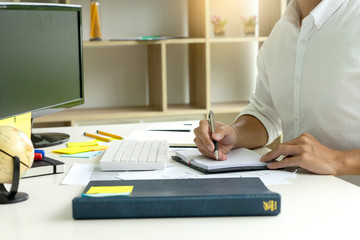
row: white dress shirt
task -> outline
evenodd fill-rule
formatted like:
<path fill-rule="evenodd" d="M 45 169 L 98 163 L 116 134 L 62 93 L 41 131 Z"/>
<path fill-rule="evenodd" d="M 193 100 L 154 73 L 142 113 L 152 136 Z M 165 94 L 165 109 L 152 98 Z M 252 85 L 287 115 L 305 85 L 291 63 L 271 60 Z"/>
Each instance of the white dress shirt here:
<path fill-rule="evenodd" d="M 253 115 L 262 122 L 268 133 L 268 144 L 282 133 L 284 141 L 291 140 L 306 132 L 311 134 L 323 144 L 333 149 L 344 150 L 360 148 L 360 0 L 324 0 L 303 20 L 301 28 L 299 23 L 300 15 L 300 10 L 296 1 L 292 0 L 289 5 L 284 15 L 275 26 L 272 32 L 261 48 L 257 59 L 258 69 L 258 75 L 255 91 L 250 97 L 250 104 L 240 115 Z"/>

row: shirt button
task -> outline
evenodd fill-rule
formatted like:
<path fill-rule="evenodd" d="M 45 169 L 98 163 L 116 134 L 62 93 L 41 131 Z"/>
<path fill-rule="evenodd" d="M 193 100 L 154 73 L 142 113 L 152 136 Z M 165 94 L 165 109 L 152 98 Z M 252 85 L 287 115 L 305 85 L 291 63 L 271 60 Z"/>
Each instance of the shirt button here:
<path fill-rule="evenodd" d="M 303 39 L 300 41 L 301 45 L 304 45 L 308 42 L 304 39 Z"/>

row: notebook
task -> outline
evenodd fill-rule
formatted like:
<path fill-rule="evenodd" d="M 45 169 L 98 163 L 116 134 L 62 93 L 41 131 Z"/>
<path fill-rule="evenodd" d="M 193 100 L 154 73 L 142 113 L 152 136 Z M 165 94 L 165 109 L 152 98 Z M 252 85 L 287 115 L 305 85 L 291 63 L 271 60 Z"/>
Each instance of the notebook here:
<path fill-rule="evenodd" d="M 213 159 L 207 157 L 203 155 L 196 149 L 192 149 L 182 150 L 176 151 L 176 155 L 171 157 L 176 161 L 186 165 L 190 167 L 205 173 L 216 173 L 236 171 L 261 170 L 269 169 L 266 167 L 267 163 L 260 162 L 261 155 L 255 152 L 248 149 L 242 148 L 237 149 L 233 149 L 228 155 L 228 159 L 224 161 L 217 161 Z"/>
<path fill-rule="evenodd" d="M 65 163 L 51 158 L 45 156 L 43 160 L 38 160 L 34 161 L 31 167 L 27 170 L 22 178 L 25 178 L 39 176 L 53 174 L 65 173 Z"/>

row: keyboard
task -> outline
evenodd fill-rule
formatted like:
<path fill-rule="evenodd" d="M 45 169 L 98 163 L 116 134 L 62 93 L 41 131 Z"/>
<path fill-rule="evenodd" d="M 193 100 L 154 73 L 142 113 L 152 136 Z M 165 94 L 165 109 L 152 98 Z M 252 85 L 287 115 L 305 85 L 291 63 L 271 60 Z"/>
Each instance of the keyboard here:
<path fill-rule="evenodd" d="M 113 141 L 105 152 L 103 156 L 100 160 L 99 164 L 102 171 L 134 170 L 157 170 L 165 168 L 168 157 L 169 142 L 165 140 L 164 141 L 154 140 L 142 140 L 125 139 L 117 141 Z"/>

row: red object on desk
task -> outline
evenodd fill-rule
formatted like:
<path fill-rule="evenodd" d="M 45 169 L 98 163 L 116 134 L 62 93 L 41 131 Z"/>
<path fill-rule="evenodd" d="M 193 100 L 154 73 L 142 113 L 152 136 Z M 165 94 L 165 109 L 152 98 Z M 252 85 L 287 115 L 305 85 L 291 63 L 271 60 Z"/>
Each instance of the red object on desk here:
<path fill-rule="evenodd" d="M 34 156 L 34 160 L 42 160 L 43 159 L 43 155 L 40 153 L 35 153 Z"/>

